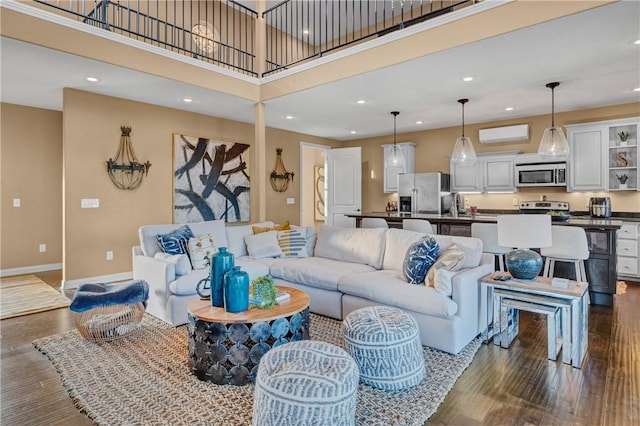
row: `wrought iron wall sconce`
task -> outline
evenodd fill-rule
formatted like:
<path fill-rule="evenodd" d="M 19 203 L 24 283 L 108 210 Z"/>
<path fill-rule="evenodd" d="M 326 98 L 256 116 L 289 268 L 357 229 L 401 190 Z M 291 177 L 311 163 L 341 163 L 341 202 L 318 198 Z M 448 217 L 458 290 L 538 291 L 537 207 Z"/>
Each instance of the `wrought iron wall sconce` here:
<path fill-rule="evenodd" d="M 148 160 L 146 163 L 140 163 L 137 159 L 133 151 L 130 135 L 131 131 L 131 127 L 121 126 L 121 135 L 119 147 L 116 156 L 115 160 L 109 159 L 107 162 L 107 171 L 114 185 L 120 189 L 131 190 L 135 189 L 140 186 L 143 177 L 147 175 L 151 164 Z"/>
<path fill-rule="evenodd" d="M 271 185 L 274 191 L 279 192 L 285 192 L 288 188 L 290 182 L 292 182 L 295 174 L 294 172 L 288 172 L 285 167 L 283 163 L 281 153 L 282 155 L 283 148 L 276 148 L 276 158 L 274 170 L 271 172 L 270 179 Z"/>

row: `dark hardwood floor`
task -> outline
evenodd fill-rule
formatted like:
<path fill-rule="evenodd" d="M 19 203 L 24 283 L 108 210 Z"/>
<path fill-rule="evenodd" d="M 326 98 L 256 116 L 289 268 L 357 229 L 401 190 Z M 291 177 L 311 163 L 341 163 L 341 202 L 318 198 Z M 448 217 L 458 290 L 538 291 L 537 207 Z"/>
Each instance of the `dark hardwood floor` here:
<path fill-rule="evenodd" d="M 521 312 L 520 333 L 508 351 L 490 344 L 481 347 L 472 364 L 463 374 L 429 423 L 447 425 L 530 425 L 640 425 L 640 283 L 627 282 L 627 286 L 616 295 L 613 307 L 591 306 L 589 318 L 589 352 L 581 370 L 546 358 L 546 326 L 544 317 Z M 74 406 L 63 387 L 57 373 L 45 356 L 34 349 L 31 343 L 34 339 L 74 329 L 69 309 L 59 309 L 0 321 L 1 345 L 0 408 L 0 425 L 88 425 L 93 423 Z M 60 287 L 61 271 L 34 274 L 56 288 Z"/>

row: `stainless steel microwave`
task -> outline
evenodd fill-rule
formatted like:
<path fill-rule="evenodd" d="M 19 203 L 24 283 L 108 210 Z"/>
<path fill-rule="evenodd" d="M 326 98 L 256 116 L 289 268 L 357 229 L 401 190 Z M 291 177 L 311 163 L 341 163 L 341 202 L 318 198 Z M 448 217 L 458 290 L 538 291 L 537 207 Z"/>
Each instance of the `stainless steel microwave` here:
<path fill-rule="evenodd" d="M 566 186 L 566 162 L 558 162 L 556 163 L 516 164 L 516 187 L 538 187 L 561 186 Z"/>

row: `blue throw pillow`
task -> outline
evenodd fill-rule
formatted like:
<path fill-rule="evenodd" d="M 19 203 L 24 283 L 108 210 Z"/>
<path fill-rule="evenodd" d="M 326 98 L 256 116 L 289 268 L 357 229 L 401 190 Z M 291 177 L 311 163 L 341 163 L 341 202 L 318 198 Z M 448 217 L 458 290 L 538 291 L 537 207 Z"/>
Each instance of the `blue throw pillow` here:
<path fill-rule="evenodd" d="M 167 234 L 160 234 L 156 235 L 156 239 L 160 246 L 163 252 L 171 255 L 184 254 L 188 254 L 188 242 L 190 238 L 194 238 L 194 234 L 187 224 Z"/>
<path fill-rule="evenodd" d="M 426 236 L 415 243 L 411 245 L 406 254 L 403 264 L 403 273 L 407 281 L 412 284 L 423 284 L 428 271 L 438 258 L 440 249 L 435 239 L 430 236 Z"/>

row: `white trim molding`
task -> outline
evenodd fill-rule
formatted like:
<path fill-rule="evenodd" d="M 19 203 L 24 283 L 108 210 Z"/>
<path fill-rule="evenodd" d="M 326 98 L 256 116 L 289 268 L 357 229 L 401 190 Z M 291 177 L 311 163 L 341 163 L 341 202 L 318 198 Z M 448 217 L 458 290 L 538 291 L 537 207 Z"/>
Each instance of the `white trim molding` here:
<path fill-rule="evenodd" d="M 114 282 L 131 280 L 133 277 L 132 271 L 131 271 L 107 275 L 97 276 L 84 278 L 71 280 L 63 280 L 62 282 L 61 289 L 63 290 L 76 289 L 80 284 L 89 283 L 109 283 Z"/>
<path fill-rule="evenodd" d="M 0 270 L 0 277 L 29 274 L 34 273 L 40 272 L 57 270 L 62 269 L 62 263 L 54 263 L 50 264 L 34 265 L 30 266 L 4 269 Z"/>

